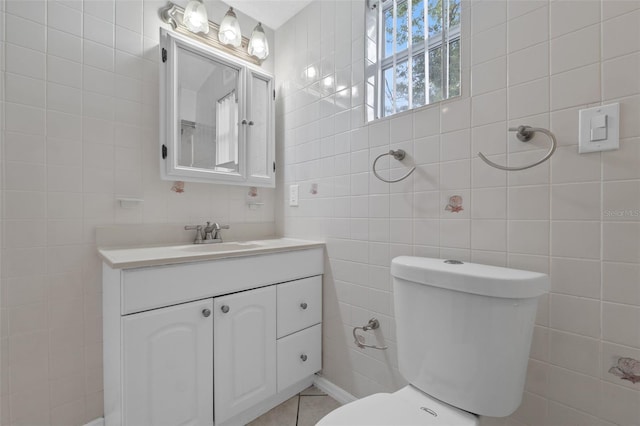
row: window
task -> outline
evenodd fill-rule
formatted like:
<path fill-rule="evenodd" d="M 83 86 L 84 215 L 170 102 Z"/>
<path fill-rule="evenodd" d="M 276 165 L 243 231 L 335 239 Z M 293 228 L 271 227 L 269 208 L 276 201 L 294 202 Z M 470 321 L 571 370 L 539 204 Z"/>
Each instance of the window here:
<path fill-rule="evenodd" d="M 367 120 L 388 116 L 455 96 L 460 96 L 460 0 L 369 0 L 367 22 Z"/>

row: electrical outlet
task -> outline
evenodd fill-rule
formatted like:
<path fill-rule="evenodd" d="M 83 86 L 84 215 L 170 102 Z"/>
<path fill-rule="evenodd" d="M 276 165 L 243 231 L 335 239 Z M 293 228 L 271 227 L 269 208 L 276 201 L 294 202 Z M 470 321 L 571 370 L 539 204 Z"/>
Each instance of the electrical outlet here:
<path fill-rule="evenodd" d="M 292 206 L 297 207 L 299 204 L 299 185 L 290 185 L 289 198 L 289 206 Z"/>

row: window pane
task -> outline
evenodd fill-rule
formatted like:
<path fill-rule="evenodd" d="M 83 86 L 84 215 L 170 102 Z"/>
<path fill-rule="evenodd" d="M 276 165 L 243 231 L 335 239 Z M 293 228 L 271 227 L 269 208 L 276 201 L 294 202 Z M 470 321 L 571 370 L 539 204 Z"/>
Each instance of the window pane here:
<path fill-rule="evenodd" d="M 384 27 L 384 31 L 383 29 L 385 39 L 383 49 L 383 57 L 385 58 L 391 56 L 393 53 L 393 23 L 394 25 L 393 16 L 393 8 L 391 7 L 383 11 Z"/>
<path fill-rule="evenodd" d="M 412 0 L 412 39 L 413 43 L 418 43 L 423 41 L 425 33 L 424 30 L 424 0 Z"/>
<path fill-rule="evenodd" d="M 429 34 L 429 38 L 434 36 L 442 31 L 442 2 L 447 0 L 428 0 L 428 14 Z"/>
<path fill-rule="evenodd" d="M 448 0 L 449 2 L 449 27 L 452 27 L 460 24 L 460 0 Z"/>
<path fill-rule="evenodd" d="M 429 50 L 429 102 L 439 101 L 442 100 L 442 48 L 440 47 Z"/>
<path fill-rule="evenodd" d="M 399 52 L 408 48 L 408 1 L 397 2 L 397 13 L 396 36 L 396 52 Z"/>
<path fill-rule="evenodd" d="M 425 75 L 425 55 L 424 54 L 417 55 L 413 57 L 412 66 L 412 107 L 418 107 L 426 104 Z"/>
<path fill-rule="evenodd" d="M 383 92 L 382 96 L 383 100 L 382 111 L 383 109 L 383 115 L 386 116 L 393 114 L 393 68 L 389 68 L 383 71 Z"/>
<path fill-rule="evenodd" d="M 455 96 L 459 96 L 460 94 L 460 39 L 452 41 L 449 45 L 449 80 L 448 84 L 449 89 L 448 94 L 449 97 Z"/>
<path fill-rule="evenodd" d="M 409 106 L 409 90 L 408 67 L 408 61 L 405 61 L 396 65 L 396 105 L 395 112 L 400 112 L 408 110 Z"/>

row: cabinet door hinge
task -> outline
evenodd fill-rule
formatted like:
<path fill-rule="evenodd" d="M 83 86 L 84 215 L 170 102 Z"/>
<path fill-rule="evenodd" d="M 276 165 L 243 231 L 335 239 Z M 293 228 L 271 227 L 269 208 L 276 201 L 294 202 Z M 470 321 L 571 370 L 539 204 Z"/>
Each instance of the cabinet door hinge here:
<path fill-rule="evenodd" d="M 167 146 L 163 144 L 162 147 L 162 158 L 165 159 L 167 158 Z"/>
<path fill-rule="evenodd" d="M 164 48 L 162 48 L 161 53 L 161 58 L 163 63 L 165 63 L 167 60 L 167 50 Z"/>

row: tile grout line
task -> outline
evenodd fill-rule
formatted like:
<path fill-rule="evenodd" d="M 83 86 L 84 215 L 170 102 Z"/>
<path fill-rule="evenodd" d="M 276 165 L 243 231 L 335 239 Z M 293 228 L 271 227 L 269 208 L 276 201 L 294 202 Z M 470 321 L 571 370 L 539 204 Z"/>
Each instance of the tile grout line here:
<path fill-rule="evenodd" d="M 301 396 L 299 392 L 298 397 L 297 405 L 296 418 L 296 426 L 298 426 L 299 417 L 300 407 L 300 402 Z"/>

